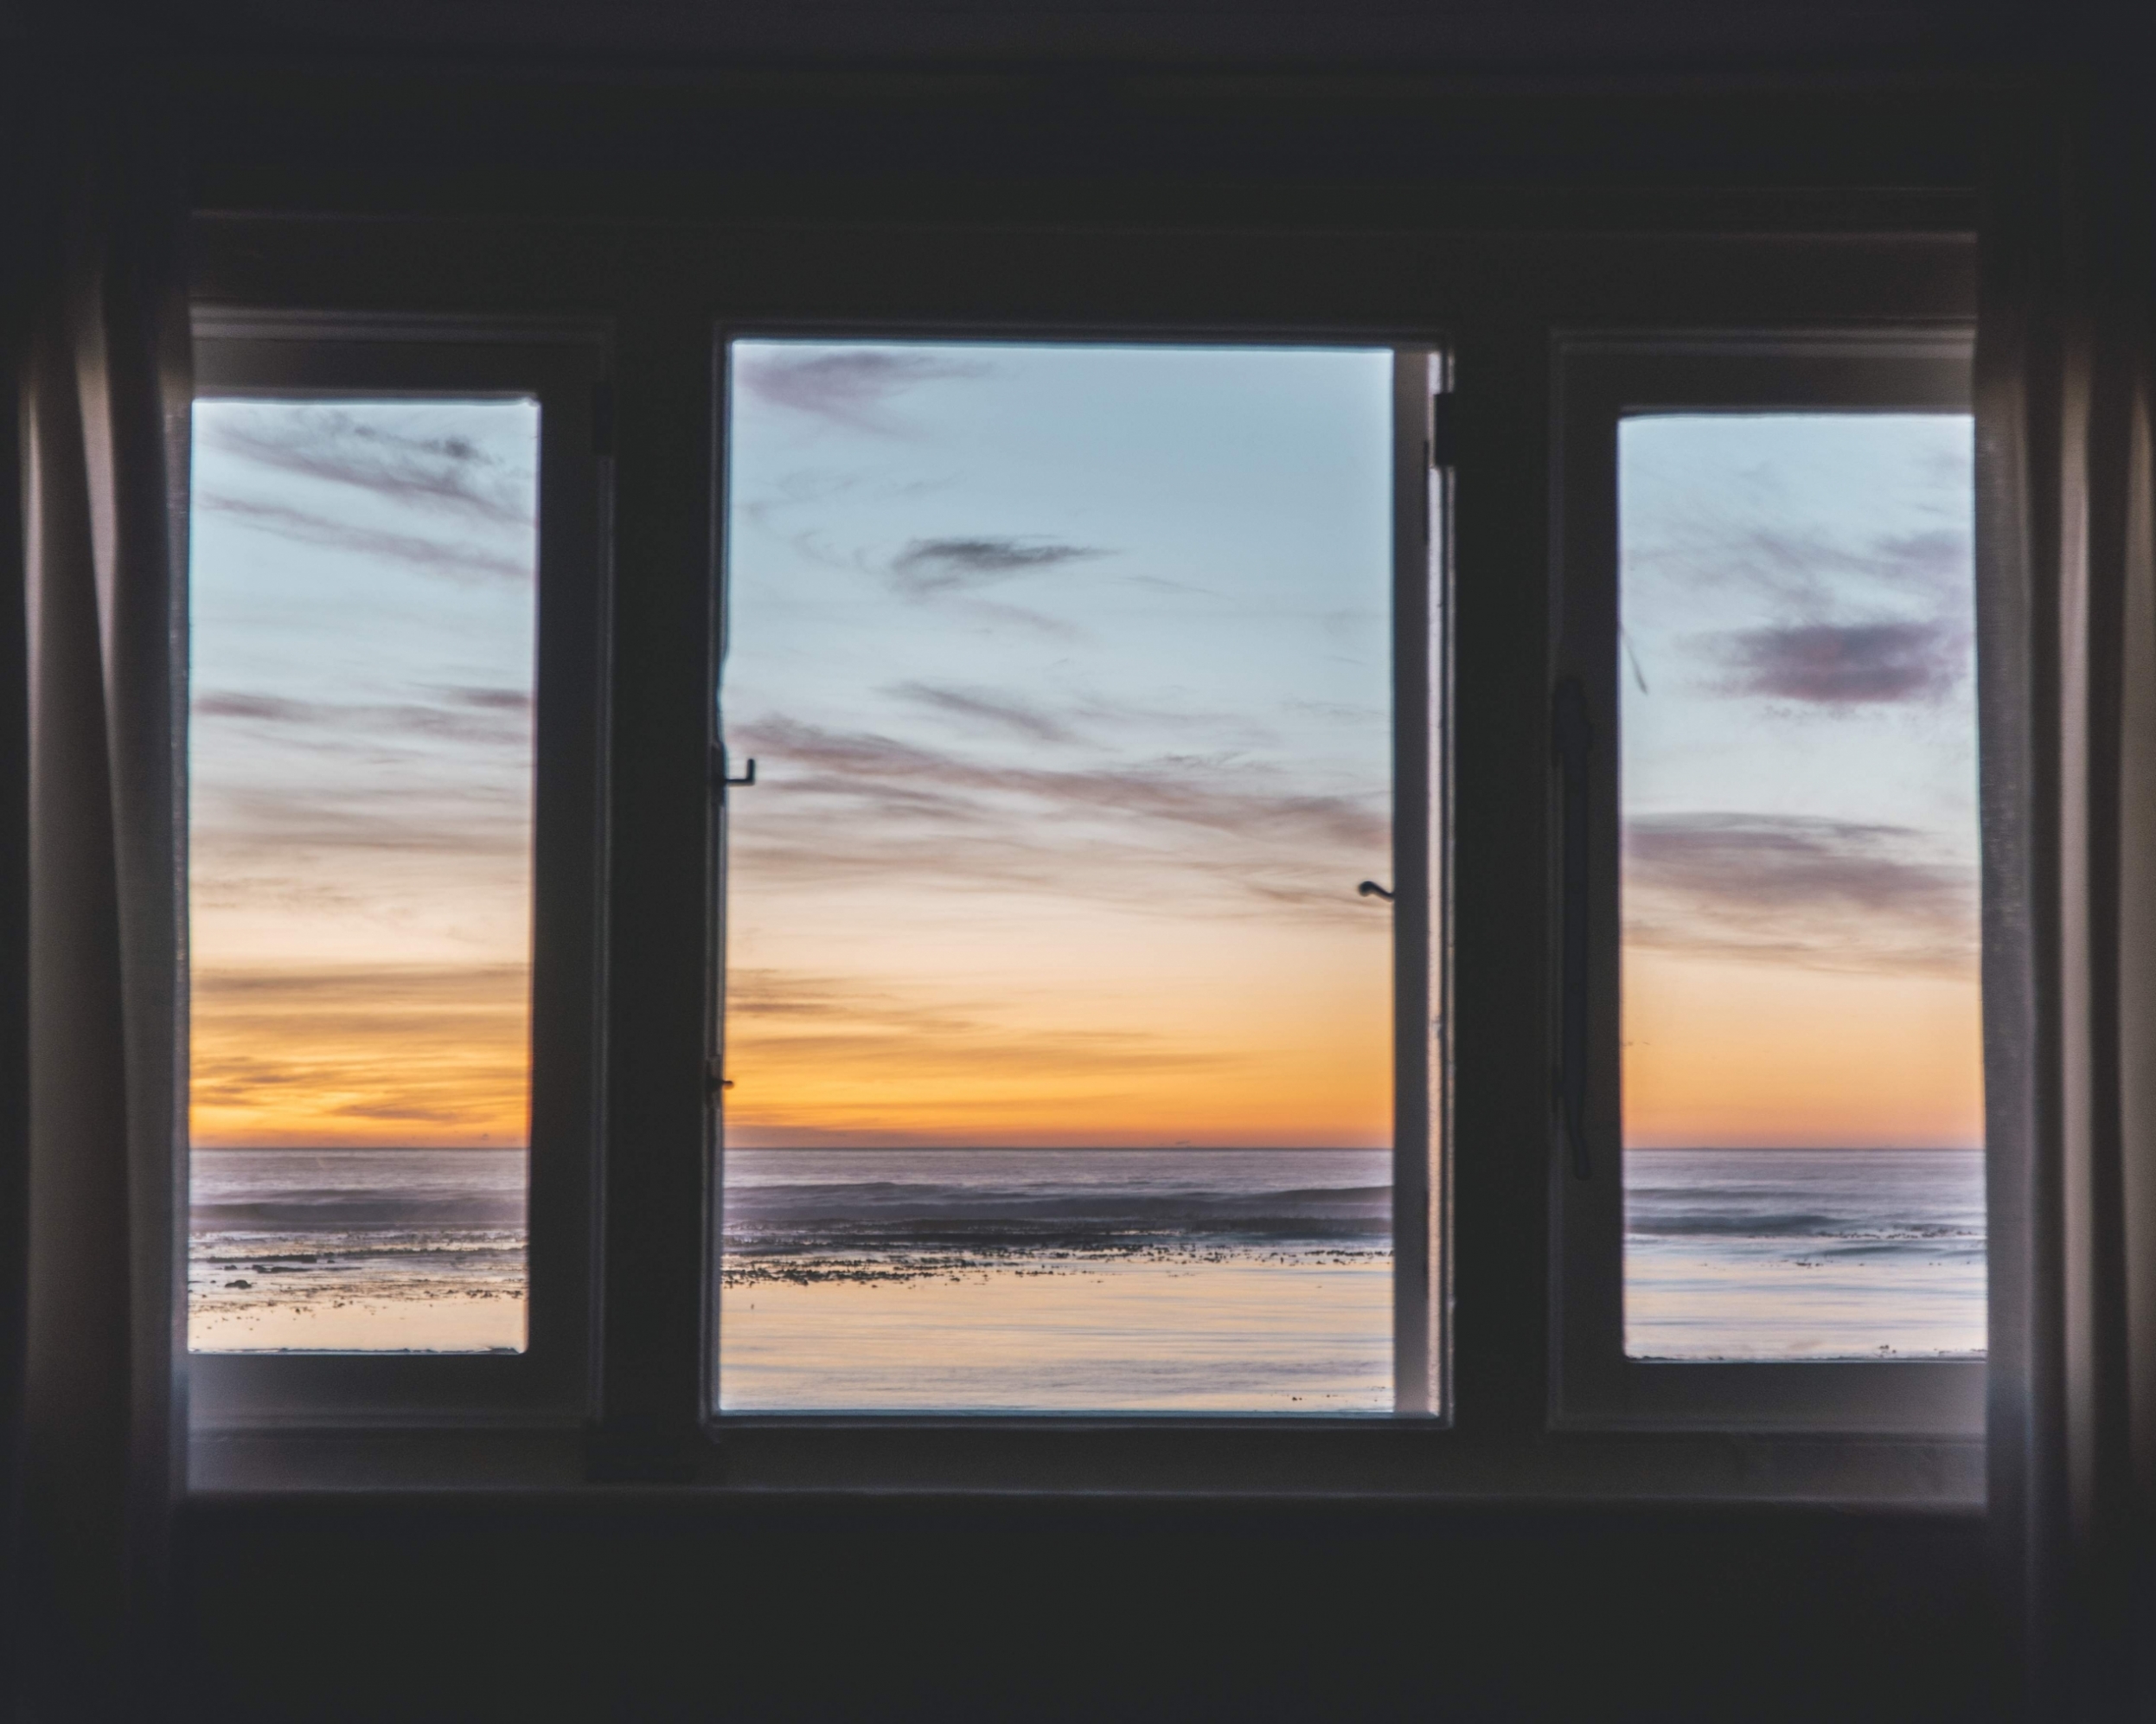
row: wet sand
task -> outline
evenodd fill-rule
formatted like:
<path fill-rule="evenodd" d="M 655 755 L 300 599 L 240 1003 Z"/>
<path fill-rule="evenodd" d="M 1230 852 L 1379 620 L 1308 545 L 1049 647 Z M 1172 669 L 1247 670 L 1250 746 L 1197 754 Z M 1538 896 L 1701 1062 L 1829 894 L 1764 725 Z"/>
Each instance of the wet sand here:
<path fill-rule="evenodd" d="M 1389 1413 L 1391 1402 L 1390 1253 L 1365 1251 L 1317 1253 L 1168 1253 L 1084 1257 L 869 1263 L 809 1258 L 768 1259 L 746 1273 L 734 1259 L 721 1297 L 721 1407 L 728 1411 L 931 1410 L 1291 1413 Z"/>

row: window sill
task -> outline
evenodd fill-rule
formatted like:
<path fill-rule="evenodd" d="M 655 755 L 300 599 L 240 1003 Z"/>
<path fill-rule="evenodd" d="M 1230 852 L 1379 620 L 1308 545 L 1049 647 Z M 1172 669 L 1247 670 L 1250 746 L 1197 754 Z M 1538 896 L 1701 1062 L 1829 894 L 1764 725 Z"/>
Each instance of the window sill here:
<path fill-rule="evenodd" d="M 1984 1443 L 1978 1439 L 1643 1432 L 1551 1433 L 1525 1444 L 1479 1441 L 1434 1425 L 1382 1420 L 1284 1429 L 1276 1424 L 1004 1419 L 905 1422 L 776 1420 L 729 1425 L 693 1457 L 694 1477 L 668 1482 L 594 1484 L 588 1479 L 585 1432 L 566 1426 L 442 1428 L 285 1427 L 197 1432 L 191 1449 L 191 1491 L 206 1496 L 361 1491 L 569 1492 L 746 1496 L 839 1495 L 1059 1496 L 1668 1503 L 1780 1503 L 1863 1510 L 1981 1513 L 1985 1498 Z"/>

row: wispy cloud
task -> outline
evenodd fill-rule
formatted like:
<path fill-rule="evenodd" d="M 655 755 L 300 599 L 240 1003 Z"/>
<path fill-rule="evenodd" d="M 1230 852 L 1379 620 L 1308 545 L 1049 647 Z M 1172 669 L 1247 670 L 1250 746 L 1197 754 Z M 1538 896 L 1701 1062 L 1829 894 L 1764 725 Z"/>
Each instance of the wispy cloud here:
<path fill-rule="evenodd" d="M 1704 588 L 1735 584 L 1756 588 L 1787 613 L 1814 617 L 1829 612 L 1846 593 L 1859 590 L 1873 599 L 1895 598 L 1926 606 L 1965 601 L 1973 549 L 1969 529 L 1960 525 L 1902 533 L 1844 535 L 1807 526 L 1730 520 L 1700 510 L 1625 548 L 1627 581 L 1654 571 Z"/>
<path fill-rule="evenodd" d="M 367 1012 L 381 1009 L 438 1011 L 524 1011 L 528 984 L 528 966 L 520 964 L 454 965 L 387 962 L 377 964 L 266 968 L 197 965 L 191 978 L 193 997 L 227 1010 L 247 1009 L 280 1013 L 324 1009 Z"/>
<path fill-rule="evenodd" d="M 414 918 L 439 920 L 445 906 L 461 905 L 458 914 L 521 899 L 531 850 L 531 708 L 528 695 L 513 689 L 449 683 L 413 690 L 427 698 L 381 702 L 313 700 L 198 686 L 192 705 L 199 770 L 192 787 L 190 891 L 197 910 L 236 909 L 346 921 L 356 917 L 389 938 Z"/>
<path fill-rule="evenodd" d="M 1962 970 L 1973 960 L 1977 938 L 1974 869 L 1967 862 L 1938 856 L 1935 841 L 1912 828 L 1799 817 L 1705 811 L 1634 817 L 1625 831 L 1626 938 L 1630 943 L 1673 950 L 1779 958 L 1826 969 Z"/>
<path fill-rule="evenodd" d="M 840 732 L 778 717 L 734 726 L 734 747 L 765 762 L 755 803 L 737 811 L 731 842 L 763 889 L 887 885 L 900 880 L 940 891 L 996 890 L 1114 902 L 1172 913 L 1247 913 L 1253 902 L 1329 919 L 1359 914 L 1369 907 L 1354 895 L 1355 881 L 1385 866 L 1391 830 L 1385 789 L 1309 791 L 1283 768 L 1227 754 L 1163 754 L 1065 766 L 995 759 L 867 732 Z"/>
<path fill-rule="evenodd" d="M 799 786 L 813 793 L 895 798 L 899 809 L 931 807 L 956 792 L 1020 797 L 1062 812 L 1097 814 L 1116 821 L 1200 828 L 1254 842 L 1283 836 L 1333 846 L 1369 847 L 1389 842 L 1389 821 L 1368 797 L 1300 790 L 1277 768 L 1219 757 L 1161 755 L 1142 760 L 1086 767 L 1060 768 L 983 761 L 872 733 L 832 731 L 797 721 L 771 717 L 745 727 L 743 739 L 804 772 Z"/>
<path fill-rule="evenodd" d="M 293 542 L 401 562 L 427 574 L 458 582 L 532 582 L 535 571 L 534 558 L 528 552 L 520 555 L 465 542 L 462 543 L 348 522 L 284 504 L 253 501 L 213 493 L 197 492 L 195 507 L 234 518 L 251 528 Z"/>
<path fill-rule="evenodd" d="M 441 689 L 443 702 L 317 702 L 211 689 L 196 693 L 190 710 L 196 720 L 221 720 L 282 730 L 320 733 L 307 739 L 317 746 L 344 744 L 361 737 L 400 736 L 497 747 L 530 747 L 529 695 L 507 689 L 452 688 Z"/>
<path fill-rule="evenodd" d="M 905 392 L 925 383 L 975 379 L 991 375 L 994 368 L 984 360 L 962 360 L 937 355 L 863 347 L 790 351 L 782 348 L 745 351 L 737 359 L 734 375 L 748 393 L 762 402 L 854 429 L 884 435 L 899 435 L 905 427 L 887 410 Z"/>
<path fill-rule="evenodd" d="M 1007 1003 L 937 997 L 912 998 L 854 978 L 744 966 L 730 969 L 727 979 L 727 1071 L 736 1086 L 729 1097 L 729 1139 L 742 1142 L 737 1128 L 783 1123 L 798 1104 L 803 1077 L 822 1078 L 816 1112 L 830 1114 L 829 1075 L 842 1070 L 849 1085 L 899 1086 L 910 1092 L 906 1107 L 949 1113 L 982 1102 L 973 1086 L 1017 1082 L 1049 1098 L 1068 1083 L 1096 1090 L 1101 1081 L 1217 1070 L 1238 1063 L 1232 1054 L 1149 1031 L 1073 1023 L 1014 1022 Z M 864 1099 L 870 1113 L 889 1110 L 890 1102 Z"/>
<path fill-rule="evenodd" d="M 1709 649 L 1731 668 L 1727 692 L 1836 708 L 1865 704 L 1935 702 L 1950 694 L 1964 678 L 1968 657 L 1968 633 L 1941 622 L 1900 621 L 1843 625 L 1815 623 L 1748 630 L 1713 638 Z"/>
<path fill-rule="evenodd" d="M 351 487 L 377 498 L 457 514 L 501 525 L 529 526 L 534 518 L 534 488 L 530 471 L 515 471 L 468 436 L 418 435 L 380 423 L 376 414 L 361 415 L 333 407 L 281 407 L 273 415 L 220 411 L 199 415 L 197 435 L 208 446 L 263 467 Z"/>
<path fill-rule="evenodd" d="M 521 1142 L 527 1105 L 528 971 L 525 965 L 391 964 L 259 968 L 197 966 L 192 978 L 194 1032 L 191 1091 L 199 1143 Z"/>
<path fill-rule="evenodd" d="M 890 686 L 886 693 L 956 721 L 964 727 L 1000 731 L 1029 740 L 1050 744 L 1070 744 L 1079 739 L 1069 725 L 1037 705 L 992 689 L 965 689 L 908 682 Z"/>
<path fill-rule="evenodd" d="M 283 856 L 286 869 L 319 870 L 333 853 L 361 856 L 461 858 L 489 864 L 527 856 L 530 845 L 529 798 L 515 790 L 489 786 L 468 775 L 400 786 L 349 787 L 309 795 L 285 789 L 221 787 L 213 800 L 198 803 L 194 828 L 198 873 L 212 880 L 227 869 L 247 871 Z"/>
<path fill-rule="evenodd" d="M 437 686 L 434 691 L 449 701 L 481 710 L 521 713 L 530 712 L 534 702 L 528 691 L 511 688 L 456 684 Z"/>
<path fill-rule="evenodd" d="M 1104 548 L 1065 543 L 1046 539 L 1002 536 L 914 539 L 892 561 L 889 569 L 895 587 L 908 597 L 924 598 L 949 593 L 969 594 L 1015 578 L 1110 554 Z"/>

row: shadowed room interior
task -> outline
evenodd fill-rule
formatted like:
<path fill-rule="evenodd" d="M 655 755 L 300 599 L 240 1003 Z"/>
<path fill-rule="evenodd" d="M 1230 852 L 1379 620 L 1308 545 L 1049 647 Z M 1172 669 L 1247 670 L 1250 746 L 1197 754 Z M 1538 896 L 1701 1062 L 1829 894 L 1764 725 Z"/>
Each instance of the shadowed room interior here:
<path fill-rule="evenodd" d="M 252 1721 L 1110 1719 L 2111 1721 L 2156 1717 L 2156 42 L 2139 10 L 2028 0 L 14 0 L 1 10 L 0 1321 L 8 1674 L 21 1717 Z M 1375 1413 L 1236 1402 L 849 1401 L 900 1326 L 829 1368 L 841 1386 L 751 1402 L 750 1291 L 769 1311 L 899 1260 L 884 1234 L 839 1268 L 775 1268 L 736 1170 L 784 1152 L 1357 1149 L 1392 1170 L 1367 1271 Z M 1969 1333 L 1921 1361 L 1673 1362 L 1627 1338 L 1640 1230 L 1620 1155 L 1739 1142 L 1672 1080 L 1653 1133 L 1624 1109 L 1654 1074 L 1620 1029 L 1620 871 L 1748 858 L 1777 834 L 1780 873 L 1743 909 L 1699 913 L 1752 963 L 1827 844 L 1849 868 L 1806 939 L 1883 926 L 1914 1005 L 1865 1024 L 1893 1133 L 1871 1117 L 1741 1140 L 1954 1150 L 1981 1181 Z M 1618 618 L 1619 426 L 1628 413 L 1930 414 L 1967 502 L 1942 550 L 1833 561 L 1836 580 L 1965 579 L 1715 647 L 1789 721 L 1791 755 L 1853 745 L 1819 714 L 1962 727 L 1963 851 L 1895 851 L 1918 818 L 1793 803 L 1709 850 L 1650 849 L 1615 766 L 1618 716 L 1665 689 L 1642 600 Z M 990 363 L 965 343 L 1350 349 L 1369 551 L 1250 661 L 1190 670 L 1262 604 L 1204 612 L 1136 548 L 1152 519 L 1057 472 L 1087 461 L 1138 496 L 1154 458 L 1085 439 L 1091 397 L 1011 385 L 946 447 L 930 430 Z M 513 1196 L 457 1224 L 488 1230 L 450 1336 L 279 1351 L 203 1339 L 270 1318 L 269 1233 L 220 1246 L 221 1172 L 266 1153 L 517 1150 Z M 435 581 L 407 636 L 369 618 L 404 588 L 356 578 L 329 620 L 273 612 L 247 534 L 368 547 Z M 1318 495 L 1331 445 L 1262 412 L 1189 420 L 1226 496 Z M 404 462 L 361 499 L 230 403 L 329 403 L 314 427 Z M 1049 852 L 1084 856 L 1090 917 L 1054 952 L 961 939 L 1045 891 Z M 332 803 L 423 786 L 447 839 L 340 837 Z M 1275 698 L 1292 646 L 1348 664 L 1263 735 L 1214 708 Z M 901 512 L 968 484 L 960 458 L 1067 516 Z M 325 945 L 306 990 L 277 966 L 369 892 L 393 930 Z M 1010 973 L 1102 1000 L 978 1028 Z M 1141 734 L 1099 691 L 1151 669 L 1185 702 Z M 431 394 L 470 416 L 424 446 L 364 416 Z M 1301 1016 L 1257 974 L 1338 960 L 1338 991 Z M 1270 605 L 1281 529 L 1222 538 Z M 1114 1270 L 1211 1274 L 1242 1235 Z M 1105 622 L 1053 610 L 1050 582 L 1095 580 Z M 945 676 L 944 622 L 1003 642 Z M 499 490 L 439 490 L 442 460 L 509 473 Z M 757 1340 L 767 1376 L 805 1368 L 801 1334 Z M 1366 664 L 1335 590 L 1367 576 Z M 1363 687 L 1375 718 L 1347 745 L 1326 728 Z M 309 702 L 350 727 L 295 751 Z"/>

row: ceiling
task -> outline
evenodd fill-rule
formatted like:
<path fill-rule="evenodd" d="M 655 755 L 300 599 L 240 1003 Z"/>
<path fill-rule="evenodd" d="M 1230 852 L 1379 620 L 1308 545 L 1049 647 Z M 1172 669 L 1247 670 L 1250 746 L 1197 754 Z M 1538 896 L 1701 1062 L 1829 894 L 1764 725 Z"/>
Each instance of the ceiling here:
<path fill-rule="evenodd" d="M 200 51 L 445 56 L 669 67 L 738 58 L 869 61 L 998 61 L 1372 67 L 1539 75 L 1790 72 L 1832 74 L 1964 71 L 2013 59 L 2026 0 L 0 0 L 16 8 L 14 33 L 117 35 Z"/>

